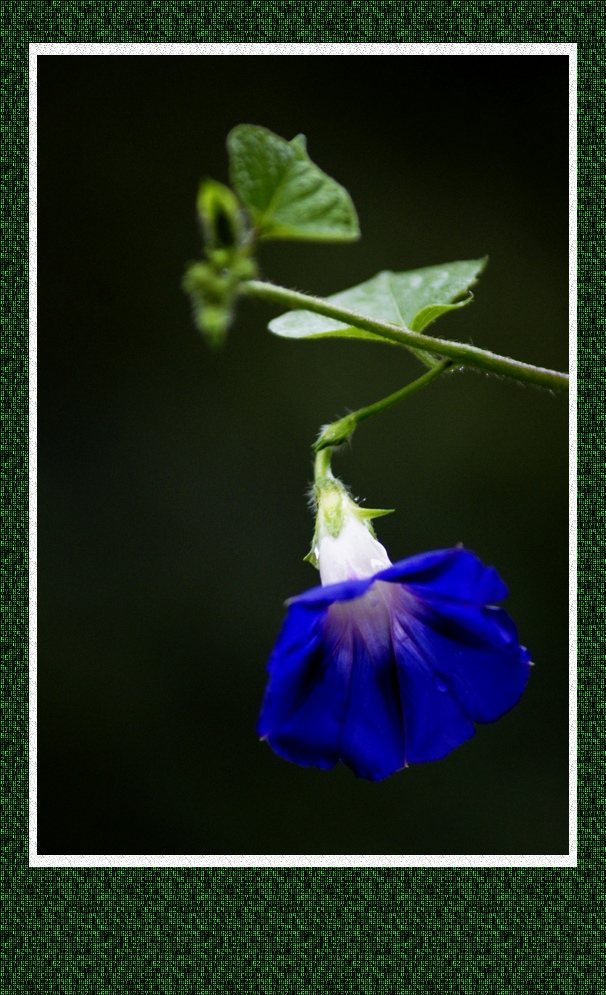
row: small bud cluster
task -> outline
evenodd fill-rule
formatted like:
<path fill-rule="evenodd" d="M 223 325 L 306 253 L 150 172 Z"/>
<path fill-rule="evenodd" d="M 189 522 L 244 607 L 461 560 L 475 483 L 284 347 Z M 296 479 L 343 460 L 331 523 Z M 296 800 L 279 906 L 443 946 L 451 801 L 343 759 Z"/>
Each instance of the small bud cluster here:
<path fill-rule="evenodd" d="M 211 345 L 222 345 L 233 318 L 234 304 L 239 284 L 244 280 L 253 279 L 257 274 L 257 267 L 252 255 L 252 238 L 246 224 L 245 216 L 233 191 L 227 187 L 213 180 L 204 180 L 200 187 L 197 204 L 204 237 L 206 261 L 191 264 L 185 274 L 182 285 L 192 301 L 195 324 Z"/>

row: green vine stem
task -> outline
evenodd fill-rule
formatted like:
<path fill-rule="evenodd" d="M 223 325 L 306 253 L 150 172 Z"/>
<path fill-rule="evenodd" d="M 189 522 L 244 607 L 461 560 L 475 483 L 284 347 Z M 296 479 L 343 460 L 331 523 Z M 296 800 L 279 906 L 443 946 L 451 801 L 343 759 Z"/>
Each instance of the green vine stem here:
<path fill-rule="evenodd" d="M 248 280 L 240 283 L 239 292 L 244 295 L 277 304 L 288 310 L 305 309 L 375 334 L 379 337 L 409 348 L 421 350 L 452 360 L 459 366 L 466 366 L 556 391 L 564 391 L 568 389 L 569 378 L 567 374 L 535 366 L 490 352 L 469 344 L 432 337 L 365 316 L 355 311 L 337 306 L 324 299 L 308 295 L 264 281 Z"/>
<path fill-rule="evenodd" d="M 320 435 L 313 447 L 317 454 L 325 448 L 340 445 L 348 441 L 360 422 L 383 411 L 423 388 L 447 370 L 455 365 L 452 360 L 444 360 L 420 377 L 392 394 L 372 404 L 359 409 L 323 427 Z"/>

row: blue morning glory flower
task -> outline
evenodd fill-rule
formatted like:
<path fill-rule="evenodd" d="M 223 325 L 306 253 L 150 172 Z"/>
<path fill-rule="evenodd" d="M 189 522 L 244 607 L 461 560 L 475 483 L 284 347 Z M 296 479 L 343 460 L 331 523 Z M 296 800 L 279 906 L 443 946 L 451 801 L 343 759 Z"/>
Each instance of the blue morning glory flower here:
<path fill-rule="evenodd" d="M 339 481 L 338 486 L 319 507 L 314 550 L 323 583 L 288 602 L 288 613 L 268 664 L 269 680 L 256 731 L 278 755 L 301 765 L 330 769 L 340 760 L 360 777 L 379 781 L 409 764 L 440 759 L 475 734 L 474 723 L 493 722 L 512 708 L 524 692 L 531 666 L 529 652 L 519 644 L 516 626 L 504 610 L 493 605 L 507 597 L 507 589 L 494 568 L 485 566 L 472 552 L 460 547 L 426 553 L 392 564 L 367 521 L 369 514 L 355 505 Z"/>

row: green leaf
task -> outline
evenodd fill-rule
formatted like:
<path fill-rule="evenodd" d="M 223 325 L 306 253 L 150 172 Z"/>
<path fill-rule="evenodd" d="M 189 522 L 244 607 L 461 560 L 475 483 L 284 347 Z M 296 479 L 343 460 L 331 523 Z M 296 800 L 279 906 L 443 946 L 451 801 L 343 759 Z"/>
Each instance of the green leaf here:
<path fill-rule="evenodd" d="M 401 273 L 382 271 L 370 280 L 327 298 L 328 302 L 412 331 L 420 331 L 441 314 L 466 305 L 471 301 L 472 295 L 457 303 L 452 303 L 474 284 L 488 261 L 484 259 L 454 262 Z M 275 334 L 286 338 L 331 337 L 336 336 L 384 341 L 371 333 L 308 311 L 294 309 L 269 322 L 269 329 Z"/>
<path fill-rule="evenodd" d="M 230 180 L 242 203 L 248 211 L 260 238 L 342 242 L 355 240 L 360 237 L 357 215 L 349 194 L 342 186 L 319 169 L 307 156 L 305 136 L 299 135 L 289 142 L 264 128 L 252 125 L 239 125 L 228 134 L 227 143 L 230 162 Z"/>

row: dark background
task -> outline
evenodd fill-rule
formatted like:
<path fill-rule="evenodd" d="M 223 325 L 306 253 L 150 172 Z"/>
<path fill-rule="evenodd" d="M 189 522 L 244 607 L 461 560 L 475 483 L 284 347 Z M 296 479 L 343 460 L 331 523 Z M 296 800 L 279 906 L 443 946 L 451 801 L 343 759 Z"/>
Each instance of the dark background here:
<path fill-rule="evenodd" d="M 398 509 L 376 527 L 393 560 L 461 542 L 499 570 L 511 589 L 507 605 L 536 664 L 523 700 L 511 713 L 439 762 L 409 768 L 379 784 L 358 780 L 342 765 L 329 772 L 297 767 L 276 757 L 254 734 L 268 657 L 283 617 L 283 600 L 317 583 L 318 574 L 303 561 L 314 529 L 305 494 L 311 477 L 310 445 L 320 424 L 393 391 L 422 371 L 407 351 L 364 342 L 291 343 L 264 330 L 277 308 L 244 301 L 224 351 L 212 355 L 194 329 L 180 283 L 185 263 L 200 254 L 194 199 L 201 176 L 227 181 L 226 133 L 237 123 L 259 123 L 288 138 L 305 132 L 312 160 L 349 189 L 359 214 L 363 239 L 350 247 L 270 243 L 261 252 L 264 277 L 324 295 L 369 278 L 381 269 L 402 270 L 488 254 L 491 259 L 470 307 L 445 317 L 429 330 L 543 366 L 568 368 L 568 65 L 565 57 L 242 57 L 45 57 L 38 59 L 38 804 L 40 854 L 534 854 L 567 852 L 568 796 L 567 398 L 469 371 L 451 376 L 358 430 L 351 449 L 334 459 L 335 471 L 371 506 Z"/>

